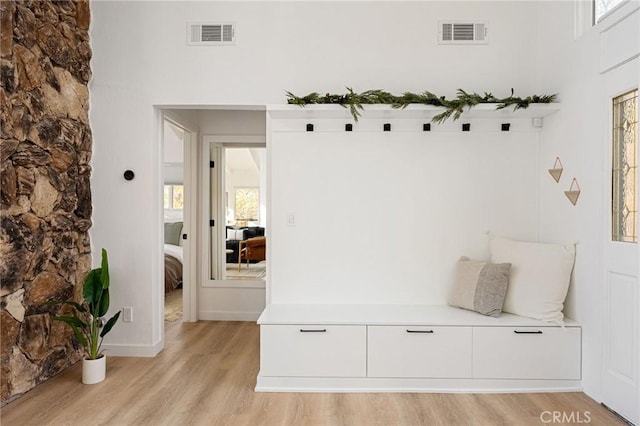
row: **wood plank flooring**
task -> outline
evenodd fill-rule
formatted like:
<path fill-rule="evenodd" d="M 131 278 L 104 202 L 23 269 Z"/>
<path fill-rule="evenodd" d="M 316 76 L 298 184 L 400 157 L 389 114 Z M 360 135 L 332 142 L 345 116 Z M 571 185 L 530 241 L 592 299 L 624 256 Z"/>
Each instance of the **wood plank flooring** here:
<path fill-rule="evenodd" d="M 539 418 L 543 412 L 561 411 L 573 416 L 575 424 L 586 424 L 585 411 L 593 425 L 624 425 L 620 420 L 582 393 L 526 394 L 335 394 L 257 393 L 253 391 L 259 366 L 259 327 L 253 322 L 212 322 L 184 323 L 178 321 L 166 324 L 166 348 L 155 358 L 108 357 L 107 380 L 97 385 L 81 385 L 81 365 L 77 364 L 1 409 L 0 422 L 5 426 L 42 425 L 253 425 L 464 425 L 525 425 L 562 424 L 550 422 L 552 413 Z"/>

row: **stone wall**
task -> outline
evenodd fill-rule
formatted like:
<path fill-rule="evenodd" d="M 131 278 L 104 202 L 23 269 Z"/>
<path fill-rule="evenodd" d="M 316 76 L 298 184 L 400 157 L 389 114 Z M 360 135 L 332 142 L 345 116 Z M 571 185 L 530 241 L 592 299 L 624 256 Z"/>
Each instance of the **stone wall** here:
<path fill-rule="evenodd" d="M 92 140 L 88 117 L 89 102 L 87 85 L 91 77 L 90 63 L 91 51 L 88 31 L 90 19 L 89 1 L 50 0 L 18 1 L 1 0 L 0 5 L 0 90 L 1 162 L 0 295 L 1 361 L 0 392 L 3 405 L 79 360 L 81 353 L 69 327 L 51 319 L 51 314 L 60 308 L 45 308 L 41 305 L 48 300 L 62 300 L 81 296 L 82 280 L 92 265 L 88 232 L 91 225 L 90 165 Z"/>

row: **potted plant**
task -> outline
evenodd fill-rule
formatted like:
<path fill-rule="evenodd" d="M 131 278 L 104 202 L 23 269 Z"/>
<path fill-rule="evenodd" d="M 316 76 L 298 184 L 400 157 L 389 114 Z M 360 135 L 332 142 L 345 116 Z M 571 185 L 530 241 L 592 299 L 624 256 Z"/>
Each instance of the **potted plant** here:
<path fill-rule="evenodd" d="M 104 380 L 106 369 L 106 357 L 101 351 L 101 347 L 104 336 L 111 330 L 116 323 L 120 314 L 120 310 L 105 322 L 103 317 L 107 313 L 109 306 L 109 276 L 107 250 L 102 249 L 101 267 L 92 269 L 85 278 L 83 285 L 83 302 L 67 301 L 59 302 L 53 301 L 46 304 L 51 305 L 63 304 L 72 306 L 76 312 L 72 315 L 66 316 L 56 316 L 52 319 L 64 322 L 71 327 L 76 338 L 84 351 L 82 374 L 82 381 L 86 384 L 98 383 Z"/>

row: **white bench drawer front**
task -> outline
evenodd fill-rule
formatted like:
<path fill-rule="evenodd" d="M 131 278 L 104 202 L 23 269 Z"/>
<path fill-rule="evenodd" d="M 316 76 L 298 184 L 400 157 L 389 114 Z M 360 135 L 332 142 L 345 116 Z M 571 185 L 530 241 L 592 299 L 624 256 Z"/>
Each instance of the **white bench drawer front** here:
<path fill-rule="evenodd" d="M 268 376 L 331 377 L 366 377 L 366 326 L 280 325 L 261 325 L 261 375 Z"/>
<path fill-rule="evenodd" d="M 581 332 L 579 327 L 475 327 L 473 331 L 473 378 L 509 379 L 559 379 L 577 380 L 581 379 Z"/>
<path fill-rule="evenodd" d="M 368 326 L 368 377 L 395 378 L 472 378 L 472 327 L 384 326 Z"/>

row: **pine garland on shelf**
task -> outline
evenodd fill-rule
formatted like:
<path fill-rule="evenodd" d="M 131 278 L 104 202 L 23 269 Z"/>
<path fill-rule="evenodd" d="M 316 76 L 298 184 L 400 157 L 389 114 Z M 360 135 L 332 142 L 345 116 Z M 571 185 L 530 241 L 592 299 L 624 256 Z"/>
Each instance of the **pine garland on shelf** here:
<path fill-rule="evenodd" d="M 533 95 L 525 98 L 515 97 L 513 88 L 510 96 L 502 99 L 497 98 L 490 93 L 485 92 L 483 96 L 476 93 L 469 93 L 459 88 L 455 99 L 446 99 L 444 96 L 440 97 L 428 91 L 419 94 L 406 92 L 401 96 L 397 96 L 382 90 L 368 90 L 361 93 L 356 93 L 348 86 L 346 94 L 327 94 L 323 96 L 315 92 L 299 97 L 290 92 L 286 92 L 288 104 L 298 105 L 302 107 L 311 104 L 337 104 L 349 109 L 356 123 L 365 104 L 387 104 L 397 109 L 403 109 L 412 104 L 420 104 L 436 106 L 446 108 L 443 112 L 434 116 L 432 121 L 436 123 L 442 123 L 451 118 L 456 121 L 464 111 L 465 107 L 468 109 L 478 104 L 497 103 L 496 109 L 503 109 L 513 105 L 514 110 L 527 108 L 531 103 L 538 103 L 547 104 L 555 101 L 557 95 Z"/>

